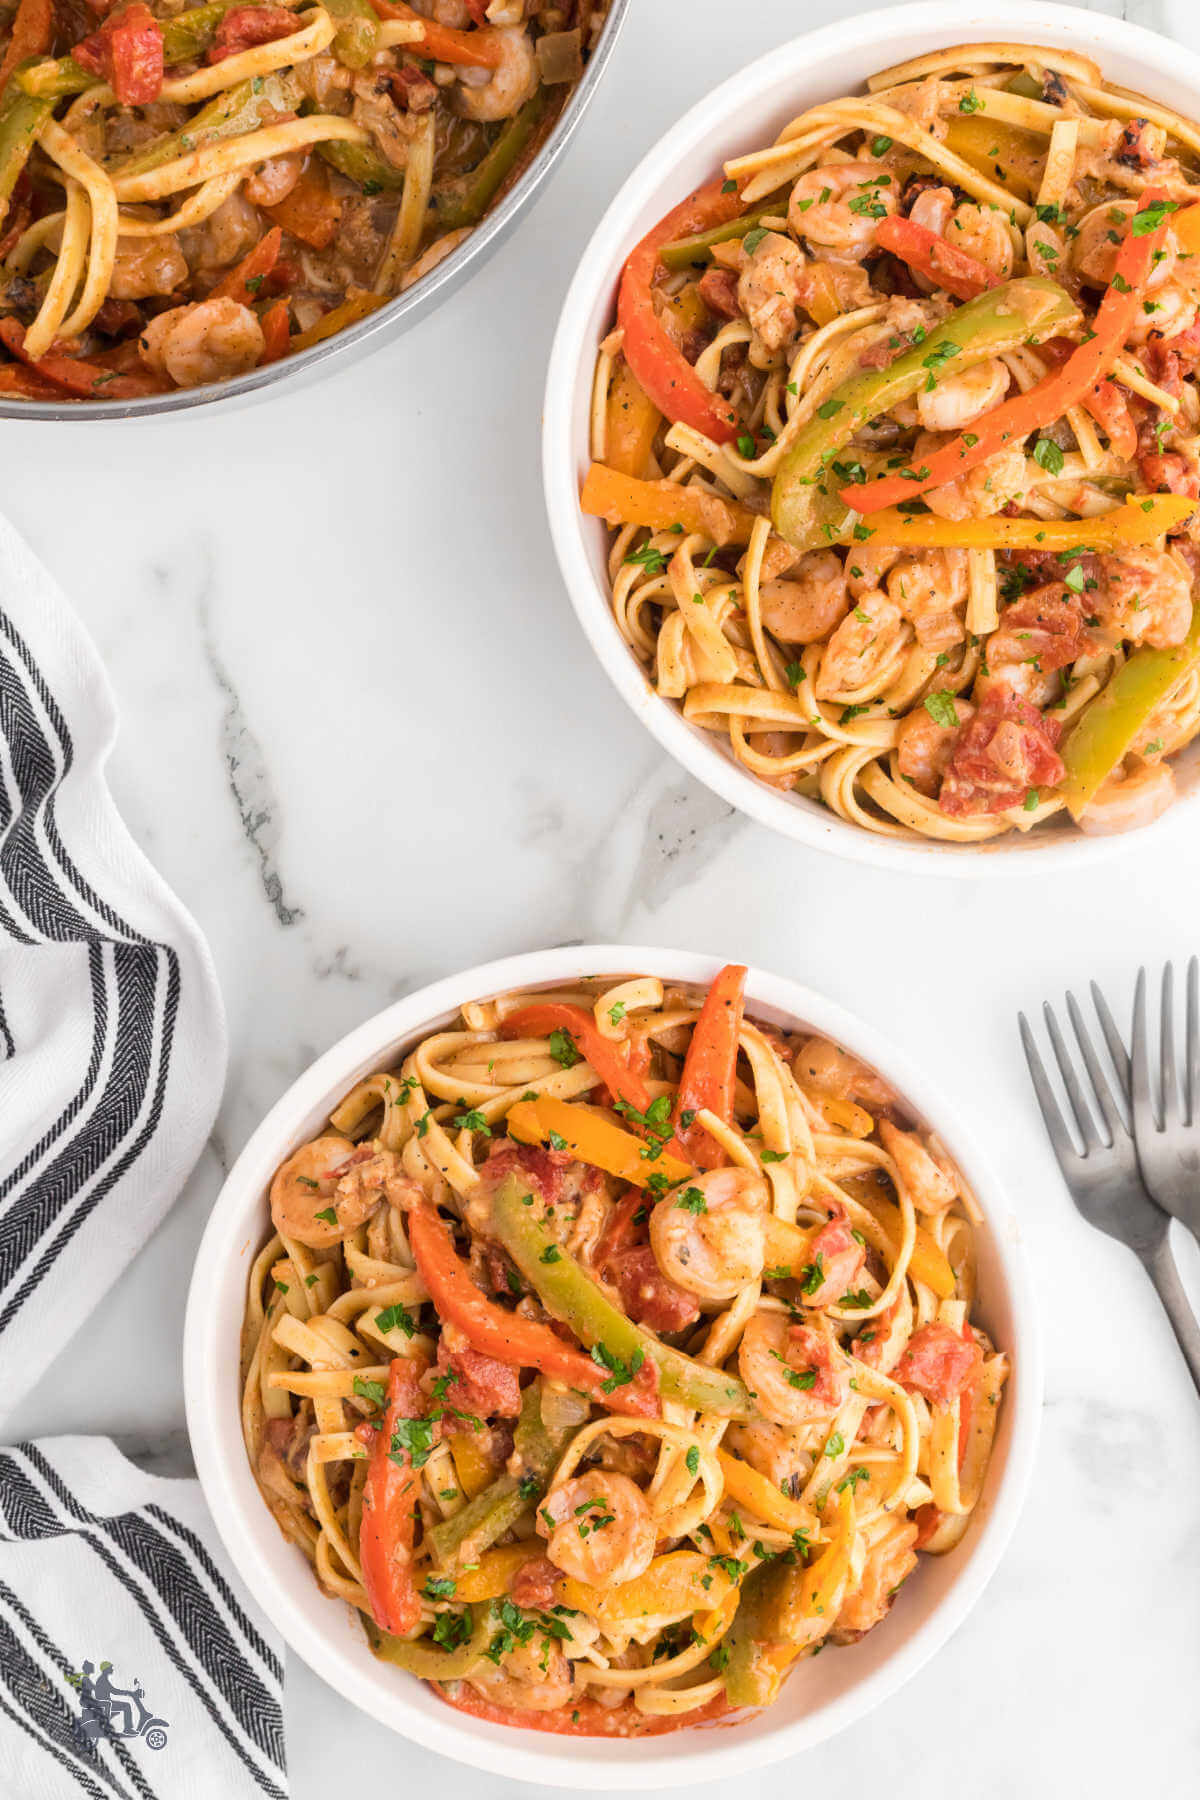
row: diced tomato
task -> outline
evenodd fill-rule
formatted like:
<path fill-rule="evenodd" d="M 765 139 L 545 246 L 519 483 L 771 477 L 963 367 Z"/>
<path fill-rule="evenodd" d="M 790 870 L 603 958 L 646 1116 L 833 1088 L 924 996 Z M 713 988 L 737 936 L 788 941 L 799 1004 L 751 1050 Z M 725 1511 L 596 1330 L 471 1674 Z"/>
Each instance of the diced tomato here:
<path fill-rule="evenodd" d="M 633 1319 L 659 1332 L 679 1331 L 699 1318 L 700 1310 L 693 1296 L 669 1279 L 659 1268 L 651 1246 L 646 1245 L 623 1251 L 612 1258 L 609 1265 L 618 1288 L 625 1311 Z"/>
<path fill-rule="evenodd" d="M 805 1367 L 816 1372 L 817 1380 L 809 1391 L 814 1401 L 833 1407 L 840 1405 L 846 1396 L 840 1370 L 835 1368 L 831 1349 L 827 1338 L 816 1328 L 805 1325 L 790 1325 L 788 1329 L 788 1338 L 798 1346 Z M 796 1367 L 789 1355 L 787 1359 L 789 1366 Z"/>
<path fill-rule="evenodd" d="M 933 1403 L 948 1405 L 967 1388 L 982 1358 L 973 1337 L 960 1335 L 943 1323 L 935 1321 L 918 1329 L 910 1339 L 895 1368 L 894 1377 L 903 1387 L 922 1394 Z"/>
<path fill-rule="evenodd" d="M 614 1207 L 595 1250 L 592 1260 L 595 1268 L 602 1273 L 620 1252 L 646 1240 L 650 1205 L 643 1190 L 631 1186 Z"/>
<path fill-rule="evenodd" d="M 555 1603 L 562 1572 L 544 1556 L 537 1556 L 522 1565 L 512 1582 L 510 1592 L 514 1603 L 523 1609 L 546 1612 Z"/>
<path fill-rule="evenodd" d="M 75 46 L 72 55 L 82 68 L 107 80 L 121 106 L 138 106 L 154 102 L 161 93 L 164 69 L 162 29 L 143 0 L 133 0 L 121 12 L 110 15 L 98 31 Z"/>
<path fill-rule="evenodd" d="M 884 1347 L 899 1310 L 901 1301 L 897 1300 L 881 1314 L 869 1320 L 851 1346 L 853 1354 L 861 1361 L 874 1368 L 881 1368 Z"/>
<path fill-rule="evenodd" d="M 866 1249 L 854 1236 L 845 1207 L 837 1206 L 827 1224 L 821 1227 L 810 1241 L 809 1254 L 811 1266 L 821 1274 L 818 1284 L 814 1289 L 805 1288 L 808 1303 L 816 1308 L 838 1303 L 852 1287 L 866 1261 Z"/>
<path fill-rule="evenodd" d="M 284 8 L 267 4 L 238 7 L 226 13 L 218 26 L 206 58 L 208 64 L 216 64 L 231 56 L 290 35 L 298 29 L 296 14 Z"/>
<path fill-rule="evenodd" d="M 1050 673 L 1069 665 L 1085 652 L 1089 645 L 1078 601 L 1063 582 L 1052 582 L 1028 593 L 1002 612 L 999 629 L 988 641 L 988 662 L 993 667 L 1034 661 L 1041 672 Z"/>
<path fill-rule="evenodd" d="M 962 727 L 938 797 L 941 810 L 954 817 L 1002 811 L 1021 803 L 1032 789 L 1055 786 L 1063 777 L 1065 767 L 1055 748 L 1061 732 L 1061 724 L 1012 692 L 1003 681 L 989 686 L 976 714 Z"/>
<path fill-rule="evenodd" d="M 521 1408 L 520 1384 L 517 1369 L 470 1347 L 447 1352 L 444 1336 L 439 1345 L 437 1368 L 440 1377 L 450 1373 L 454 1378 L 446 1389 L 444 1404 L 449 1408 L 485 1419 L 493 1417 L 513 1418 L 519 1415 Z M 453 1425 L 453 1412 L 449 1422 Z"/>

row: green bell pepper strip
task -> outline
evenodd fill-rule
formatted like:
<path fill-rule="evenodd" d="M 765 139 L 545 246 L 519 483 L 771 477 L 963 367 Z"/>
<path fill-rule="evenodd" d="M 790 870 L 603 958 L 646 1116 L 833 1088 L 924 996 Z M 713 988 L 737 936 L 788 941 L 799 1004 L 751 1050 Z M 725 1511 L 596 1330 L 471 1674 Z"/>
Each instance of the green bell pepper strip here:
<path fill-rule="evenodd" d="M 274 73 L 264 77 L 249 78 L 218 94 L 191 119 L 184 129 L 157 139 L 122 161 L 107 168 L 110 176 L 118 178 L 146 173 L 178 158 L 222 140 L 246 134 L 260 128 L 267 113 L 294 111 L 299 89 L 293 78 Z"/>
<path fill-rule="evenodd" d="M 663 244 L 658 251 L 659 261 L 671 271 L 683 271 L 709 262 L 714 245 L 742 238 L 758 225 L 762 218 L 786 216 L 787 195 L 780 193 L 754 206 L 738 217 L 703 231 Z"/>
<path fill-rule="evenodd" d="M 404 188 L 405 170 L 393 167 L 369 147 L 338 141 L 332 141 L 316 145 L 317 154 L 332 167 L 358 184 L 367 195 Z"/>
<path fill-rule="evenodd" d="M 1167 649 L 1137 648 L 1080 716 L 1061 752 L 1066 772 L 1056 791 L 1076 821 L 1127 753 L 1157 707 L 1200 659 L 1200 605 L 1195 606 L 1188 634 L 1182 643 Z"/>
<path fill-rule="evenodd" d="M 475 1561 L 528 1511 L 541 1497 L 572 1429 L 550 1432 L 543 1422 L 541 1409 L 542 1383 L 537 1379 L 523 1390 L 521 1413 L 514 1432 L 514 1452 L 526 1474 L 523 1478 L 505 1475 L 498 1478 L 451 1517 L 431 1527 L 428 1536 L 439 1568 L 460 1559 L 464 1544 L 470 1549 L 466 1560 Z"/>
<path fill-rule="evenodd" d="M 371 60 L 377 49 L 379 20 L 367 0 L 321 0 L 336 23 L 332 47 L 333 54 L 346 68 L 361 69 Z"/>
<path fill-rule="evenodd" d="M 664 1344 L 627 1318 L 608 1298 L 601 1286 L 558 1244 L 534 1214 L 525 1185 L 513 1174 L 501 1181 L 492 1198 L 494 1233 L 552 1316 L 564 1322 L 607 1368 L 624 1368 L 627 1380 L 647 1361 L 657 1366 L 660 1395 L 699 1411 L 725 1416 L 750 1417 L 754 1410 L 745 1387 L 735 1376 L 699 1363 Z"/>
<path fill-rule="evenodd" d="M 431 202 L 438 229 L 444 231 L 468 228 L 478 223 L 490 206 L 503 182 L 512 171 L 541 123 L 546 108 L 546 91 L 541 86 L 510 120 L 476 167 L 467 174 L 448 183 L 432 195 Z"/>
<path fill-rule="evenodd" d="M 7 214 L 8 204 L 17 181 L 28 160 L 37 132 L 53 110 L 53 99 L 38 99 L 27 95 L 14 80 L 7 85 L 0 99 L 0 221 Z"/>
<path fill-rule="evenodd" d="M 842 383 L 804 426 L 780 465 L 773 484 L 771 514 L 777 532 L 800 551 L 843 540 L 856 514 L 840 500 L 837 489 L 845 484 L 846 476 L 830 469 L 839 453 L 867 422 L 936 383 L 937 373 L 948 364 L 951 374 L 1012 350 L 1026 342 L 1059 334 L 1078 319 L 1078 310 L 1068 294 L 1053 281 L 1038 276 L 1011 280 L 965 303 L 922 340 L 882 370 L 866 370 Z"/>
<path fill-rule="evenodd" d="M 424 1680 L 447 1681 L 467 1678 L 484 1659 L 498 1622 L 490 1603 L 471 1608 L 472 1626 L 468 1639 L 454 1650 L 436 1649 L 429 1638 L 411 1640 L 396 1638 L 368 1622 L 367 1629 L 372 1651 L 378 1658 L 389 1662 Z"/>
<path fill-rule="evenodd" d="M 773 1611 L 779 1575 L 785 1572 L 769 1564 L 763 1564 L 748 1575 L 742 1585 L 740 1602 L 732 1624 L 722 1643 L 729 1656 L 724 1669 L 726 1694 L 732 1707 L 761 1707 L 770 1703 L 777 1691 L 779 1679 L 769 1658 L 768 1633 L 768 1614 Z"/>
<path fill-rule="evenodd" d="M 171 20 L 161 21 L 164 65 L 169 69 L 175 65 L 196 59 L 209 47 L 224 15 L 236 6 L 267 4 L 270 0 L 213 0 L 210 4 L 191 9 Z M 69 55 L 58 59 L 44 59 L 32 63 L 16 76 L 25 92 L 31 95 L 61 97 L 79 93 L 97 84 L 98 77 L 84 68 Z"/>

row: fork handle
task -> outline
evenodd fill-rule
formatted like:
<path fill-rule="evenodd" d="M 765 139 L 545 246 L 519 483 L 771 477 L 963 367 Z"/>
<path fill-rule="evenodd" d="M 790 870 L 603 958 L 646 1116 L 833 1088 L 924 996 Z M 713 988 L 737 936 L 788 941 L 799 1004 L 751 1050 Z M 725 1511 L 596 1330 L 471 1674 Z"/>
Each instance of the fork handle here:
<path fill-rule="evenodd" d="M 1168 1233 L 1164 1232 L 1155 1246 L 1142 1253 L 1141 1259 L 1154 1285 L 1172 1326 L 1198 1392 L 1200 1392 L 1200 1326 L 1192 1309 L 1181 1281 L 1170 1245 Z"/>

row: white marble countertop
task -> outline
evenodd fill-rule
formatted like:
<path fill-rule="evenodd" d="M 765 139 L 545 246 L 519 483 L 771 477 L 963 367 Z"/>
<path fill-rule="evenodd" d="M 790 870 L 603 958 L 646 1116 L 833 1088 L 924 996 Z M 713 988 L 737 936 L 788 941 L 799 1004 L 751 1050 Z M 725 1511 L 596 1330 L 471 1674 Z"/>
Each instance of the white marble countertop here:
<path fill-rule="evenodd" d="M 130 828 L 209 935 L 227 1002 L 233 1058 L 217 1134 L 175 1211 L 88 1324 L 86 1361 L 71 1344 L 5 1431 L 100 1430 L 171 1470 L 187 1467 L 178 1336 L 192 1253 L 223 1169 L 265 1109 L 320 1049 L 398 994 L 453 968 L 531 946 L 597 937 L 687 946 L 779 968 L 866 1016 L 926 1064 L 980 1135 L 1020 1199 L 1045 1318 L 1048 1382 L 1041 1459 L 1023 1523 L 984 1601 L 943 1654 L 893 1702 L 792 1769 L 751 1777 L 755 1793 L 794 1776 L 827 1792 L 878 1791 L 882 1770 L 894 1800 L 1186 1789 L 1198 1759 L 1200 1406 L 1148 1281 L 1131 1255 L 1077 1220 L 1041 1133 L 1015 1033 L 1015 1011 L 1095 976 L 1126 1003 L 1137 959 L 1195 951 L 1200 840 L 1183 838 L 1046 887 L 887 876 L 799 849 L 740 819 L 664 759 L 592 662 L 563 593 L 545 530 L 537 457 L 545 352 L 570 270 L 604 202 L 653 139 L 716 80 L 817 17 L 787 0 L 738 5 L 735 41 L 727 0 L 639 0 L 597 102 L 546 195 L 484 272 L 414 333 L 319 384 L 257 406 L 126 425 L 0 426 L 5 511 L 52 569 L 99 641 L 123 710 L 111 781 Z M 392 1738 L 289 1660 L 288 1730 L 295 1800 L 402 1776 L 450 1795 L 516 1800 L 516 1784 L 471 1774 Z M 1200 43 L 1187 0 L 1115 9 Z M 820 19 L 865 9 L 833 0 Z"/>

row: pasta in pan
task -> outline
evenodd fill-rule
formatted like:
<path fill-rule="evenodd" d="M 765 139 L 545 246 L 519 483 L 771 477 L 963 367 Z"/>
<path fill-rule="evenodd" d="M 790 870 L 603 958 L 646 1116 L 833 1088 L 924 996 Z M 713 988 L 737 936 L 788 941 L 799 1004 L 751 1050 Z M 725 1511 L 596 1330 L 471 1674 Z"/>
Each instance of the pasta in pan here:
<path fill-rule="evenodd" d="M 974 1320 L 976 1203 L 953 1162 L 876 1073 L 827 1041 L 756 1025 L 743 1011 L 744 968 L 727 966 L 704 994 L 642 976 L 482 1001 L 347 1094 L 320 1135 L 287 1158 L 271 1185 L 272 1233 L 253 1263 L 243 1337 L 243 1425 L 247 1452 L 266 1503 L 328 1592 L 358 1609 L 377 1655 L 432 1684 L 451 1705 L 497 1723 L 585 1735 L 638 1736 L 772 1704 L 790 1668 L 826 1643 L 851 1644 L 881 1621 L 921 1553 L 949 1552 L 959 1542 L 981 1493 L 1009 1364 Z"/>
<path fill-rule="evenodd" d="M 125 399 L 225 380 L 308 348 L 358 321 L 419 280 L 457 246 L 522 172 L 553 125 L 602 27 L 605 8 L 568 0 L 214 0 L 181 11 L 181 0 L 20 0 L 0 9 L 0 393 L 30 399 Z"/>
<path fill-rule="evenodd" d="M 649 232 L 624 265 L 615 325 L 598 354 L 584 510 L 609 522 L 612 608 L 620 631 L 663 695 L 761 782 L 814 799 L 867 832 L 964 844 L 1072 825 L 1096 834 L 1122 830 L 1157 818 L 1175 795 L 1172 760 L 1200 728 L 1200 613 L 1193 610 L 1200 486 L 1200 126 L 1109 84 L 1086 56 L 1042 47 L 995 43 L 955 47 L 881 72 L 862 94 L 833 99 L 792 119 L 774 144 L 739 155 Z"/>

